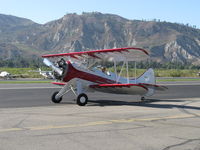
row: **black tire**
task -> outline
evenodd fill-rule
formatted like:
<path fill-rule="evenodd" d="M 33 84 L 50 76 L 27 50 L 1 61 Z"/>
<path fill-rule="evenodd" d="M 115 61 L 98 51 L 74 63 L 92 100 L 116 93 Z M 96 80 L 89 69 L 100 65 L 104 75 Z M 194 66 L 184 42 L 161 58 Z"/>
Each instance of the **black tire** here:
<path fill-rule="evenodd" d="M 77 96 L 77 101 L 76 101 L 79 106 L 85 106 L 87 104 L 88 100 L 88 98 L 86 94 L 82 93 L 83 94 L 79 94 L 78 98 Z"/>
<path fill-rule="evenodd" d="M 57 91 L 55 92 L 54 93 L 51 98 L 52 102 L 56 103 L 60 103 L 62 101 L 62 97 L 61 97 L 58 99 L 55 98 L 56 96 L 59 92 Z"/>
<path fill-rule="evenodd" d="M 141 97 L 141 101 L 144 102 L 146 100 L 145 97 Z"/>

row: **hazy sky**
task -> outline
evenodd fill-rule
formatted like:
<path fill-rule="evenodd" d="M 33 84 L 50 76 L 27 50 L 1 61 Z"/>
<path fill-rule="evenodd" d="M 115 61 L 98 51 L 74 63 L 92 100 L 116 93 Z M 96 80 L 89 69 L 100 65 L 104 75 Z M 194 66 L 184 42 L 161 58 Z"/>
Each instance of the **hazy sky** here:
<path fill-rule="evenodd" d="M 164 21 L 183 23 L 185 24 L 188 23 L 191 25 L 195 25 L 200 29 L 200 0 L 0 0 L 0 14 L 7 14 L 27 18 L 32 20 L 38 23 L 46 23 L 46 22 L 61 18 L 63 16 L 67 13 L 73 13 L 75 12 L 79 14 L 83 12 L 92 12 L 96 11 L 104 13 L 110 13 L 119 15 L 128 19 L 145 19 L 150 20 L 155 18 Z"/>

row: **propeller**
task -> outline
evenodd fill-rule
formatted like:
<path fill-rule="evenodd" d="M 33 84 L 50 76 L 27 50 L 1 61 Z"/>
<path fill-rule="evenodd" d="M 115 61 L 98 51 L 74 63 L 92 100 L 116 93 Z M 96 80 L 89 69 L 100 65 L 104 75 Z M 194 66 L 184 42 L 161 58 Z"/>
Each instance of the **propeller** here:
<path fill-rule="evenodd" d="M 51 67 L 53 71 L 57 72 L 61 77 L 63 71 L 59 68 L 57 67 L 51 62 L 46 58 L 44 58 L 43 63 L 49 67 Z"/>

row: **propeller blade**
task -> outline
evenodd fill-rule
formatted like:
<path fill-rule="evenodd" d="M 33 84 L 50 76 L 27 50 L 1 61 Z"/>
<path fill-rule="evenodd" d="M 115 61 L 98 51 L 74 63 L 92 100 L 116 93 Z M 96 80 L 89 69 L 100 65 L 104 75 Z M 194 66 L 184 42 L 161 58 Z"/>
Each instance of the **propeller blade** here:
<path fill-rule="evenodd" d="M 47 65 L 47 66 L 52 68 L 52 70 L 56 71 L 59 75 L 63 75 L 62 74 L 63 71 L 59 68 L 57 67 L 51 62 L 46 58 L 44 58 L 43 63 Z"/>

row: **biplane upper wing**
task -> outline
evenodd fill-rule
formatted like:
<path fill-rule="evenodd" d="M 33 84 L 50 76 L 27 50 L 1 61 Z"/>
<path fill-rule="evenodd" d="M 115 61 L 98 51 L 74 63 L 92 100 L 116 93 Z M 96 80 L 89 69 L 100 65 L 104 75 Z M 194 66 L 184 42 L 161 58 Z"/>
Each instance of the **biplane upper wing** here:
<path fill-rule="evenodd" d="M 125 61 L 123 60 L 132 61 L 139 61 L 143 60 L 147 58 L 149 54 L 148 53 L 146 50 L 139 48 L 131 47 L 127 47 L 129 48 L 119 48 L 111 49 L 97 50 L 78 52 L 66 53 L 56 54 L 52 54 L 44 55 L 41 57 L 45 58 L 64 57 L 81 61 L 85 59 L 91 59 L 89 58 L 95 59 L 108 60 L 112 61 L 113 59 L 116 61 Z"/>

